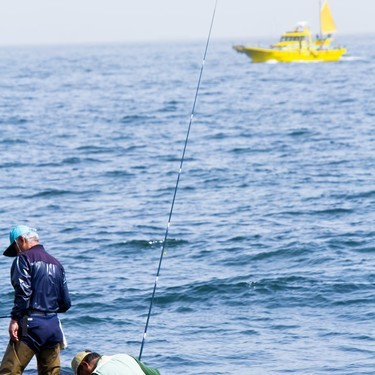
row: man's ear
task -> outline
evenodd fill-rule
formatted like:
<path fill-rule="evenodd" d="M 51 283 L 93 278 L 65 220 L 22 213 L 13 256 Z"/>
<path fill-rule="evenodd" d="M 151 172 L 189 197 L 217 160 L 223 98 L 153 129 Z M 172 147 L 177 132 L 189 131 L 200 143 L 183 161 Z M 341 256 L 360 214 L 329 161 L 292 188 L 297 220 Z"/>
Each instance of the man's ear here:
<path fill-rule="evenodd" d="M 88 362 L 84 361 L 83 360 L 80 364 L 80 367 L 82 367 L 86 374 L 87 371 L 89 366 Z"/>
<path fill-rule="evenodd" d="M 90 363 L 86 361 L 82 361 L 80 365 L 81 366 L 82 366 L 85 372 L 85 374 L 91 374 L 93 370 L 93 368 L 94 366 Z"/>
<path fill-rule="evenodd" d="M 21 241 L 22 245 L 23 244 L 28 241 L 27 240 L 22 234 L 21 237 L 20 235 L 18 239 Z"/>

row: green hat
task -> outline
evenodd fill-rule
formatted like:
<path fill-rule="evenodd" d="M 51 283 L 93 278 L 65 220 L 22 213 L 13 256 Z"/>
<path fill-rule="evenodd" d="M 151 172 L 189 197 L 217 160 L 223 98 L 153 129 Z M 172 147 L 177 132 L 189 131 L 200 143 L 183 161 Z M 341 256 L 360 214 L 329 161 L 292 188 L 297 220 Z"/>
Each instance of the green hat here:
<path fill-rule="evenodd" d="M 10 257 L 14 257 L 17 256 L 17 250 L 15 242 L 15 240 L 20 236 L 33 234 L 37 235 L 37 230 L 33 228 L 31 228 L 25 225 L 17 225 L 11 229 L 9 237 L 10 241 L 10 245 L 8 247 L 4 252 L 3 255 Z"/>
<path fill-rule="evenodd" d="M 83 360 L 87 355 L 91 353 L 92 352 L 87 351 L 84 351 L 77 353 L 73 359 L 72 358 L 71 366 L 75 375 L 77 375 L 77 372 L 78 368 Z"/>

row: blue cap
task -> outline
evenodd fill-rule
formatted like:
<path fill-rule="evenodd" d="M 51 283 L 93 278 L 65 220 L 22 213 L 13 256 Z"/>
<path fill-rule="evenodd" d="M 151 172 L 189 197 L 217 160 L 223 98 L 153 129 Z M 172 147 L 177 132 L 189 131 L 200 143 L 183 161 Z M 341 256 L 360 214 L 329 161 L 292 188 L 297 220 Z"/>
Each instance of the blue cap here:
<path fill-rule="evenodd" d="M 15 240 L 20 236 L 32 234 L 37 234 L 37 233 L 36 229 L 28 227 L 29 226 L 23 225 L 17 225 L 11 229 L 9 236 L 10 241 L 10 245 L 8 247 L 4 252 L 3 255 L 10 257 L 14 257 L 17 256 L 17 250 L 15 244 Z"/>

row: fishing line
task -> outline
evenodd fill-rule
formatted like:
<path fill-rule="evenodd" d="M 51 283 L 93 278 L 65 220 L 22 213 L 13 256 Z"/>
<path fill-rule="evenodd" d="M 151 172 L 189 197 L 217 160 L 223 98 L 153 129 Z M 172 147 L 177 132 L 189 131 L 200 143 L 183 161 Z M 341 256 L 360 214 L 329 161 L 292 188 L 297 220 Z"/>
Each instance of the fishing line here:
<path fill-rule="evenodd" d="M 193 119 L 199 90 L 204 67 L 208 48 L 209 44 L 217 6 L 218 0 L 215 0 L 215 4 L 213 12 L 210 26 L 206 44 L 204 54 L 197 85 L 189 123 L 187 131 L 183 150 L 180 162 L 180 165 L 175 187 L 173 197 L 169 214 L 168 221 L 162 245 L 160 258 L 154 285 L 150 304 L 143 337 L 139 355 L 139 361 L 141 358 L 145 341 L 150 318 L 158 280 L 159 279 L 160 271 L 164 253 L 172 216 L 174 206 L 179 183 L 180 179 L 187 146 L 188 141 L 191 127 Z"/>

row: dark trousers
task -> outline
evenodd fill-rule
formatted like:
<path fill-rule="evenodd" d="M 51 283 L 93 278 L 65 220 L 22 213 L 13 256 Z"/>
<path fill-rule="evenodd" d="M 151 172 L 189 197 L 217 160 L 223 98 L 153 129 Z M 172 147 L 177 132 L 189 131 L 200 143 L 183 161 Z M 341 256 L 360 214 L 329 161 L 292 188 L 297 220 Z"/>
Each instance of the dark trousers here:
<path fill-rule="evenodd" d="M 34 355 L 36 355 L 38 370 L 38 375 L 56 375 L 60 374 L 60 343 L 53 348 L 41 349 L 39 353 L 34 353 L 26 344 L 20 341 L 16 343 L 9 342 L 0 367 L 0 375 L 21 375 Z"/>

